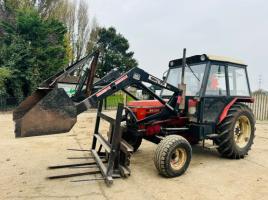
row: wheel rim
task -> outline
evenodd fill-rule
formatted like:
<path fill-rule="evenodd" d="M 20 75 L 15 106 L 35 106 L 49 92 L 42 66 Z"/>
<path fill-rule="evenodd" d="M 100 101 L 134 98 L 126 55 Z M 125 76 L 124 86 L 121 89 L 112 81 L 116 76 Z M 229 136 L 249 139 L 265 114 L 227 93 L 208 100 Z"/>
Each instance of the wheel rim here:
<path fill-rule="evenodd" d="M 182 148 L 179 148 L 175 149 L 171 156 L 170 164 L 172 169 L 175 170 L 180 170 L 184 165 L 186 161 L 187 155 L 186 150 Z"/>
<path fill-rule="evenodd" d="M 240 116 L 237 120 L 234 127 L 234 140 L 236 144 L 239 148 L 243 148 L 247 146 L 248 143 L 250 138 L 251 128 L 250 122 L 248 118 L 249 117 L 244 116 Z"/>

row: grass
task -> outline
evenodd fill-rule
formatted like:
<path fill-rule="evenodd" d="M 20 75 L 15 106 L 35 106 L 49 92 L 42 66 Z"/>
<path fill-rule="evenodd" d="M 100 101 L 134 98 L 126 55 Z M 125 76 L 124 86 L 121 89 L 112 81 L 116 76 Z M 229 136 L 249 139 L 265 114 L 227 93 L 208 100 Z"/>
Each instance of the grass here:
<path fill-rule="evenodd" d="M 119 102 L 120 103 L 124 103 L 124 95 L 122 94 L 117 94 L 107 97 L 106 102 L 107 108 L 116 108 Z M 131 101 L 134 99 L 129 96 L 127 96 L 127 102 Z"/>

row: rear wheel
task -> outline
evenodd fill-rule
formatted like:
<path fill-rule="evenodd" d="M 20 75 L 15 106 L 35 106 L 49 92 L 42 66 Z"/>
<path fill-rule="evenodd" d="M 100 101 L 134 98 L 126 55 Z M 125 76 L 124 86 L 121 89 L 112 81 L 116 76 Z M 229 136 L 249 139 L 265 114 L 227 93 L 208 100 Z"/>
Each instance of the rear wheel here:
<path fill-rule="evenodd" d="M 190 145 L 188 141 L 184 138 L 180 136 L 176 135 L 171 135 L 166 137 L 159 143 L 155 152 L 154 161 L 154 163 L 156 167 L 160 174 L 166 177 L 174 177 L 182 175 L 187 169 L 190 163 L 192 154 L 192 150 Z"/>
<path fill-rule="evenodd" d="M 219 133 L 219 138 L 215 139 L 215 143 L 219 146 L 218 149 L 219 153 L 224 157 L 236 159 L 244 158 L 245 155 L 247 155 L 249 150 L 250 150 L 253 143 L 255 128 L 255 121 L 254 116 L 252 112 L 249 107 L 245 105 L 240 103 L 235 103 L 230 109 L 226 117 L 217 128 L 217 132 Z"/>

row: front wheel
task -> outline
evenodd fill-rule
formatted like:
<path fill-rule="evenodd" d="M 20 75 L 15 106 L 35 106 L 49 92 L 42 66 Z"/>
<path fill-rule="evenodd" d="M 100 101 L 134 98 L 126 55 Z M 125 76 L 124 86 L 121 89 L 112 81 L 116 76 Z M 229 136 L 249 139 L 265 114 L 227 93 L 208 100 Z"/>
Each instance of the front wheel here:
<path fill-rule="evenodd" d="M 166 177 L 174 177 L 182 175 L 187 169 L 190 163 L 192 154 L 192 150 L 190 145 L 188 141 L 184 138 L 181 136 L 175 135 L 171 135 L 166 137 L 159 143 L 155 152 L 154 161 L 155 166 L 161 175 L 162 175 Z"/>
<path fill-rule="evenodd" d="M 252 112 L 249 107 L 245 105 L 240 103 L 235 103 L 230 109 L 226 117 L 223 121 L 218 127 L 217 130 L 219 137 L 215 139 L 215 143 L 219 146 L 218 149 L 219 153 L 224 157 L 235 159 L 245 158 L 243 157 L 247 155 L 249 150 L 250 150 L 253 143 L 255 128 L 255 121 L 254 116 Z"/>

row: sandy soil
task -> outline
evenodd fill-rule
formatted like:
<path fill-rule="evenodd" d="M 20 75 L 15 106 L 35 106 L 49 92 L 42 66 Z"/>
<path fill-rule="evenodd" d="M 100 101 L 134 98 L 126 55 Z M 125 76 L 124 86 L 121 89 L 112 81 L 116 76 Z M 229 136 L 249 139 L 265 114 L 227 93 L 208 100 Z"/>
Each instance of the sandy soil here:
<path fill-rule="evenodd" d="M 78 180 L 86 180 L 93 176 L 85 176 L 66 179 L 48 180 L 46 177 L 59 174 L 78 172 L 85 172 L 89 170 L 84 168 L 69 169 L 47 170 L 47 166 L 71 163 L 77 163 L 88 162 L 84 159 L 67 159 L 71 157 L 83 157 L 88 156 L 88 152 L 84 151 L 69 151 L 68 148 L 79 149 L 88 149 L 91 142 L 91 135 L 93 131 L 95 117 L 95 113 L 84 113 L 79 117 L 78 122 L 69 134 L 63 134 L 30 138 L 15 139 L 13 132 L 12 114 L 0 114 L 0 199 L 90 199 L 94 200 L 103 199 L 115 200 L 126 199 L 155 199 L 160 200 L 171 199 L 197 199 L 236 199 L 251 200 L 253 199 L 264 200 L 268 199 L 268 122 L 257 123 L 257 129 L 255 143 L 249 155 L 244 160 L 231 160 L 220 158 L 215 150 L 205 150 L 200 147 L 194 147 L 192 161 L 188 170 L 183 176 L 171 179 L 167 179 L 158 175 L 153 163 L 153 156 L 156 145 L 144 141 L 139 151 L 132 156 L 131 165 L 132 175 L 126 179 L 117 179 L 111 187 L 107 187 L 103 181 L 89 181 L 71 182 Z M 107 124 L 101 126 L 102 131 L 107 131 Z"/>

